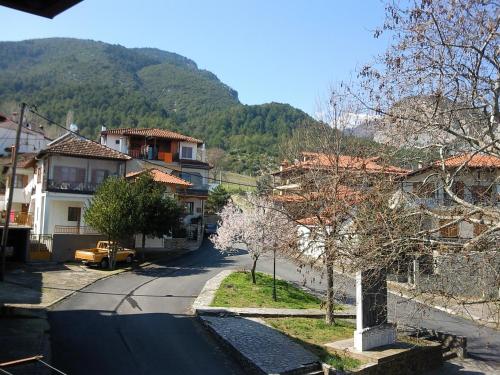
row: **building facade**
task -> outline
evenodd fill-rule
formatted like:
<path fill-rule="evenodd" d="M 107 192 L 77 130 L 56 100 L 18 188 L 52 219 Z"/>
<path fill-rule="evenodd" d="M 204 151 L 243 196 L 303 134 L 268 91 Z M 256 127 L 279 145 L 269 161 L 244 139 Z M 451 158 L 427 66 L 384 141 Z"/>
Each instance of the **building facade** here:
<path fill-rule="evenodd" d="M 177 187 L 177 196 L 184 206 L 187 221 L 203 217 L 205 204 L 209 190 L 209 177 L 208 173 L 211 167 L 206 161 L 205 146 L 202 140 L 163 129 L 151 128 L 128 128 L 108 129 L 103 128 L 101 135 L 101 144 L 110 148 L 128 155 L 133 159 L 127 162 L 127 172 L 137 172 L 147 169 L 157 168 L 163 172 L 173 175 L 191 184 L 189 188 Z"/>
<path fill-rule="evenodd" d="M 37 154 L 36 159 L 33 187 L 33 193 L 30 200 L 29 212 L 33 217 L 33 224 L 32 233 L 37 234 L 74 233 L 84 233 L 86 229 L 83 214 L 86 206 L 98 187 L 108 176 L 125 176 L 126 170 L 126 163 L 131 157 L 71 133 L 67 133 L 52 142 L 43 150 Z"/>

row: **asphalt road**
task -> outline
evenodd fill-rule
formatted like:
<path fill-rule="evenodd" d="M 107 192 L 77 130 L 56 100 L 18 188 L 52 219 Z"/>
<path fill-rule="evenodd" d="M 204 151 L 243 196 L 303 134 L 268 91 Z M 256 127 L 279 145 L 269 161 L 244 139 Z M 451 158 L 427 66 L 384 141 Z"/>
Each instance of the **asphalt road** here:
<path fill-rule="evenodd" d="M 225 268 L 249 268 L 250 258 L 244 253 L 223 257 L 206 242 L 200 250 L 164 264 L 158 264 L 99 281 L 55 306 L 49 314 L 53 365 L 70 375 L 85 374 L 198 374 L 241 374 L 245 371 L 229 357 L 223 351 L 191 314 L 190 307 L 206 281 Z M 471 354 L 491 364 L 500 364 L 500 337 L 496 331 L 478 326 L 467 320 L 451 316 L 438 310 L 425 308 L 417 303 L 405 301 L 395 296 L 389 296 L 389 306 L 391 319 L 462 334 L 468 337 Z M 279 260 L 277 270 L 279 276 L 295 282 L 304 284 L 317 291 L 323 290 L 322 280 L 315 272 L 304 270 L 297 272 L 297 267 L 285 260 Z M 337 282 L 346 300 L 352 303 L 354 295 L 354 282 L 340 275 Z M 272 263 L 266 258 L 259 260 L 258 269 L 268 272 L 272 271 Z"/>

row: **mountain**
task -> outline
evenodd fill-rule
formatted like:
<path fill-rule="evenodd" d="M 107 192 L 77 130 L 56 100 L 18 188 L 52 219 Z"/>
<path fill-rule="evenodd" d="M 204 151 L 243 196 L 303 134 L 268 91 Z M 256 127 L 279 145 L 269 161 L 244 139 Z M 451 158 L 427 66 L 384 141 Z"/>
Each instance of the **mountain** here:
<path fill-rule="evenodd" d="M 280 139 L 287 136 L 301 123 L 315 121 L 304 112 L 285 104 L 273 103 L 249 106 L 240 103 L 237 92 L 219 80 L 215 74 L 198 68 L 197 64 L 188 58 L 177 54 L 152 48 L 131 48 L 94 41 L 65 38 L 51 38 L 0 43 L 0 110 L 7 111 L 16 103 L 23 101 L 36 106 L 39 112 L 60 123 L 64 123 L 69 110 L 74 113 L 74 122 L 78 124 L 83 135 L 96 138 L 102 125 L 112 128 L 117 127 L 160 127 L 179 131 L 205 140 L 208 147 L 219 147 L 245 160 L 234 165 L 234 172 L 256 172 L 264 161 L 268 162 L 277 155 L 277 144 Z"/>

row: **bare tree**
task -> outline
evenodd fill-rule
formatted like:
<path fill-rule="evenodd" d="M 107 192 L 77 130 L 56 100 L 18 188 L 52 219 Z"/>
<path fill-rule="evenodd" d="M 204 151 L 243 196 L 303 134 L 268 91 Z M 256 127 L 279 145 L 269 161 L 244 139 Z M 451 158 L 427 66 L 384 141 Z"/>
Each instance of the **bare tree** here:
<path fill-rule="evenodd" d="M 421 194 L 414 189 L 404 189 L 403 203 L 407 209 L 417 211 L 426 218 L 417 233 L 401 233 L 399 237 L 411 238 L 415 244 L 422 244 L 415 251 L 416 257 L 438 250 L 447 260 L 445 264 L 450 274 L 458 274 L 465 263 L 477 270 L 479 264 L 488 280 L 489 290 L 477 291 L 474 299 L 466 298 L 467 290 L 452 290 L 434 285 L 434 292 L 439 293 L 450 302 L 461 304 L 493 304 L 497 321 L 499 300 L 497 292 L 500 286 L 500 264 L 498 257 L 500 234 L 500 207 L 498 203 L 500 172 L 500 78 L 499 39 L 500 9 L 496 1 L 472 0 L 423 0 L 403 4 L 393 1 L 387 3 L 385 24 L 375 34 L 387 33 L 392 40 L 391 46 L 378 61 L 363 68 L 361 74 L 365 91 L 361 94 L 353 92 L 362 103 L 382 116 L 381 132 L 385 141 L 428 150 L 438 157 L 436 162 L 419 172 L 423 177 Z M 465 236 L 453 232 L 469 225 L 475 229 Z M 481 262 L 473 265 L 469 259 L 480 258 Z M 464 280 L 455 280 L 460 285 Z M 473 177 L 475 182 L 467 182 Z"/>
<path fill-rule="evenodd" d="M 321 111 L 324 117 L 322 125 L 301 129 L 294 136 L 283 148 L 283 153 L 286 160 L 282 164 L 279 172 L 274 173 L 275 178 L 282 180 L 276 183 L 274 200 L 282 204 L 282 208 L 298 225 L 298 248 L 294 255 L 302 263 L 321 264 L 326 276 L 326 322 L 334 323 L 335 298 L 334 269 L 353 271 L 360 267 L 365 267 L 368 262 L 358 262 L 362 253 L 360 243 L 366 238 L 373 240 L 368 236 L 356 236 L 360 225 L 369 223 L 369 220 L 355 220 L 361 211 L 356 207 L 367 198 L 368 192 L 378 188 L 379 195 L 383 194 L 387 207 L 390 195 L 394 193 L 394 178 L 408 172 L 401 168 L 389 165 L 383 160 L 389 156 L 388 150 L 371 142 L 360 140 L 349 135 L 348 130 L 357 120 L 366 116 L 359 112 L 360 107 L 346 92 L 344 88 L 340 87 L 332 95 L 327 107 Z M 366 209 L 363 214 L 375 212 Z M 380 238 L 379 234 L 374 230 L 374 234 Z"/>

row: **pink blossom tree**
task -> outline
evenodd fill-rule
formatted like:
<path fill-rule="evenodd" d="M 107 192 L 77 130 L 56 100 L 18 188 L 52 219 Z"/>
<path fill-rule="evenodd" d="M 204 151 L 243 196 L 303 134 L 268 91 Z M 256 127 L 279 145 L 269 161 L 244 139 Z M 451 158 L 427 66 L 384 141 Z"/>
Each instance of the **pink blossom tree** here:
<path fill-rule="evenodd" d="M 239 244 L 245 245 L 253 261 L 251 271 L 253 284 L 256 283 L 255 273 L 257 262 L 261 255 L 265 253 L 273 253 L 274 257 L 274 270 L 276 254 L 286 249 L 292 245 L 296 239 L 296 232 L 292 223 L 287 216 L 278 210 L 268 198 L 248 194 L 246 200 L 238 206 L 231 202 L 226 205 L 220 213 L 220 226 L 216 235 L 212 236 L 211 240 L 214 244 L 215 248 L 221 251 L 230 253 L 236 251 L 235 246 Z M 273 298 L 276 298 L 275 288 L 273 288 Z"/>

